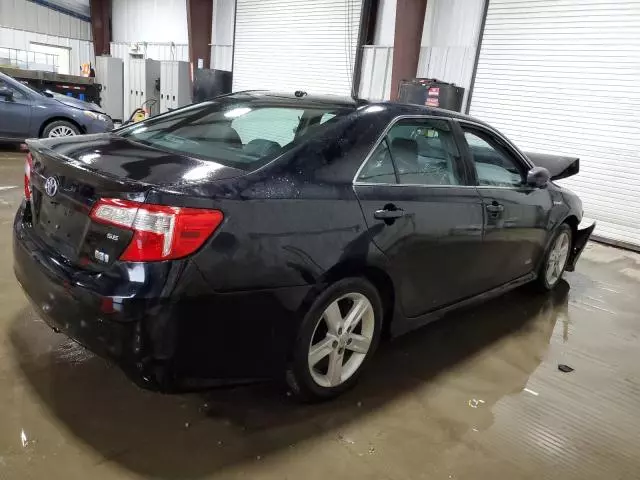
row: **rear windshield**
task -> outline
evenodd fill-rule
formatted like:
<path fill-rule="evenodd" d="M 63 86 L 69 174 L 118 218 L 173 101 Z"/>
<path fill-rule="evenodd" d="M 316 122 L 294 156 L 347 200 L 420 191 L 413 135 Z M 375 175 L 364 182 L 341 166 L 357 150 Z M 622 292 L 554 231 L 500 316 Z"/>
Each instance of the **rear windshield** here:
<path fill-rule="evenodd" d="M 325 129 L 352 111 L 348 108 L 296 105 L 260 104 L 256 102 L 241 102 L 228 100 L 221 102 L 206 102 L 187 107 L 168 114 L 141 122 L 121 130 L 118 134 L 131 140 L 163 150 L 215 161 L 224 165 L 248 171 L 258 168 L 301 142 Z"/>

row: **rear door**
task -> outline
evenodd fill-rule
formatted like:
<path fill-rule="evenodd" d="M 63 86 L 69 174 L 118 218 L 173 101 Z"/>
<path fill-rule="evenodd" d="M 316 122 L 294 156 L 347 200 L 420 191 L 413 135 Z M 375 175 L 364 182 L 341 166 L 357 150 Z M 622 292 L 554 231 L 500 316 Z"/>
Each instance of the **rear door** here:
<path fill-rule="evenodd" d="M 0 96 L 0 138 L 17 139 L 23 140 L 29 136 L 29 132 L 32 110 L 32 101 L 29 95 L 22 89 L 11 84 L 7 81 L 0 79 L 0 88 L 6 88 L 12 93 L 11 97 Z"/>
<path fill-rule="evenodd" d="M 460 121 L 465 142 L 463 149 L 473 167 L 473 172 L 485 211 L 484 240 L 484 251 L 480 258 L 483 270 L 487 275 L 486 282 L 488 287 L 495 287 L 532 272 L 543 253 L 546 242 L 548 221 L 552 206 L 551 195 L 547 189 L 526 185 L 526 175 L 530 167 L 517 151 L 511 147 L 505 139 L 490 130 L 478 125 Z"/>
<path fill-rule="evenodd" d="M 476 261 L 482 250 L 483 205 L 475 187 L 470 184 L 470 173 L 456 144 L 451 121 L 447 119 L 435 119 L 431 117 L 399 118 L 391 124 L 356 176 L 354 187 L 374 242 L 391 260 L 399 286 L 399 297 L 405 316 L 414 317 L 482 291 L 484 286 L 478 281 L 482 274 L 476 268 Z"/>

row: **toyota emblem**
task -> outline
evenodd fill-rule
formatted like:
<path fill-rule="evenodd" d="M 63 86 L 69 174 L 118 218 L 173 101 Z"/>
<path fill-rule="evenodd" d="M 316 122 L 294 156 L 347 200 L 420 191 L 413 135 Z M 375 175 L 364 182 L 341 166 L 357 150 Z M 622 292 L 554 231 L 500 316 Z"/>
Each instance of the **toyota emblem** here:
<path fill-rule="evenodd" d="M 50 177 L 46 179 L 44 186 L 45 191 L 48 196 L 51 197 L 55 196 L 58 190 L 59 184 L 58 185 L 58 180 L 54 177 Z"/>

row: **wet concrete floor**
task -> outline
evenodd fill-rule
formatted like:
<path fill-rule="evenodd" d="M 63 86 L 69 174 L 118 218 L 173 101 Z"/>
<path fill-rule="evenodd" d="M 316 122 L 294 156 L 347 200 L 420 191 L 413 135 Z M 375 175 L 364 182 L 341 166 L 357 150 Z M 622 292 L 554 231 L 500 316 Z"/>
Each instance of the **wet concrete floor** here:
<path fill-rule="evenodd" d="M 31 309 L 13 277 L 10 234 L 13 215 L 22 197 L 23 154 L 0 150 L 0 428 L 0 479 L 240 479 L 541 479 L 640 479 L 640 255 L 591 243 L 575 273 L 569 274 L 553 295 L 534 295 L 525 288 L 473 309 L 450 316 L 382 347 L 359 387 L 335 402 L 312 406 L 299 406 L 272 384 L 176 396 L 144 392 L 129 382 L 120 371 L 49 329 Z M 558 371 L 558 363 L 575 368 L 570 374 Z"/>

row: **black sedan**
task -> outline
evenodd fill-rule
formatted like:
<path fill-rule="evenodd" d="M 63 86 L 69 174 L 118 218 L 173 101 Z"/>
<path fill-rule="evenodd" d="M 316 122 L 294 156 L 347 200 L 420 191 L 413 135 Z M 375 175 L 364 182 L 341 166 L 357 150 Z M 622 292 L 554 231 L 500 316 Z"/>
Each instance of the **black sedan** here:
<path fill-rule="evenodd" d="M 381 337 L 398 335 L 440 317 L 454 308 L 491 297 L 530 281 L 547 290 L 554 288 L 565 270 L 572 270 L 594 226 L 582 224 L 582 206 L 578 197 L 553 181 L 578 172 L 578 159 L 521 153 L 508 139 L 486 124 L 464 115 L 418 106 L 246 91 L 183 108 L 107 134 L 30 141 L 25 170 L 25 197 L 14 222 L 14 273 L 45 322 L 96 352 L 117 362 L 140 385 L 165 391 L 282 377 L 295 394 L 307 399 L 332 398 L 353 385 L 375 351 Z"/>

